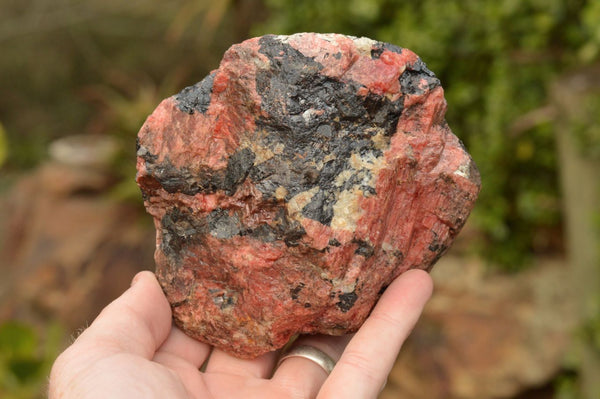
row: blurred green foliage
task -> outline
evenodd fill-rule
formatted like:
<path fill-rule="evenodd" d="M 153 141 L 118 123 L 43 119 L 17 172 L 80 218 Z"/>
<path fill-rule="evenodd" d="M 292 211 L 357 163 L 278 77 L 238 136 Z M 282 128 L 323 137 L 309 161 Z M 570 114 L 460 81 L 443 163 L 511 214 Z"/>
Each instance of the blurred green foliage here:
<path fill-rule="evenodd" d="M 600 159 L 600 94 L 593 92 L 585 94 L 581 101 L 581 107 L 575 114 L 571 116 L 570 124 L 573 128 L 573 133 L 582 156 L 595 159 Z"/>
<path fill-rule="evenodd" d="M 62 342 L 64 331 L 56 325 L 51 325 L 44 328 L 44 340 L 40 339 L 38 332 L 35 328 L 27 324 L 13 321 L 0 322 L 0 397 L 7 399 L 29 399 L 45 397 L 47 377 L 54 360 L 59 353 Z"/>
<path fill-rule="evenodd" d="M 301 2 L 290 0 L 266 0 L 272 16 L 256 33 L 290 33 L 301 31 L 340 32 L 390 42 L 415 51 L 441 79 L 449 106 L 447 119 L 454 132 L 462 139 L 473 156 L 482 174 L 483 187 L 471 221 L 484 233 L 477 247 L 489 260 L 510 270 L 521 268 L 530 254 L 552 250 L 556 243 L 555 236 L 560 229 L 560 213 L 556 155 L 552 125 L 548 123 L 535 124 L 522 131 L 515 129 L 515 124 L 529 113 L 548 104 L 548 85 L 563 72 L 579 65 L 597 60 L 600 49 L 600 2 L 593 0 L 308 0 Z"/>
<path fill-rule="evenodd" d="M 582 391 L 582 385 L 580 379 L 586 365 L 582 358 L 591 355 L 597 359 L 600 355 L 600 294 L 596 293 L 591 299 L 592 303 L 592 307 L 595 311 L 590 312 L 593 316 L 584 320 L 574 334 L 575 341 L 564 361 L 564 370 L 555 380 L 555 399 L 578 399 L 589 398 Z M 592 378 L 597 379 L 597 374 L 587 374 Z M 596 398 L 597 394 L 591 397 Z"/>
<path fill-rule="evenodd" d="M 6 160 L 8 151 L 8 144 L 5 131 L 3 126 L 0 122 L 0 167 L 3 167 L 2 166 Z"/>
<path fill-rule="evenodd" d="M 123 97 L 117 101 L 135 100 L 148 85 L 165 86 L 161 83 L 168 77 L 178 90 L 201 79 L 210 69 L 216 67 L 224 50 L 238 38 L 239 32 L 224 25 L 223 21 L 231 18 L 230 1 L 216 2 L 224 6 L 212 6 L 210 1 L 171 0 L 158 4 L 151 0 L 116 1 L 112 0 L 0 0 L 0 93 L 0 119 L 5 124 L 11 146 L 5 167 L 16 169 L 31 167 L 44 158 L 47 144 L 56 137 L 82 133 L 121 134 L 126 127 L 128 136 L 133 137 L 139 128 L 137 114 L 130 118 L 128 126 L 114 126 L 114 103 L 104 101 L 117 93 Z M 174 93 L 170 92 L 159 93 L 163 98 Z M 153 104 L 143 112 L 150 112 L 157 102 Z"/>
<path fill-rule="evenodd" d="M 110 194 L 114 199 L 141 202 L 139 191 L 133 179 L 135 175 L 135 137 L 144 120 L 161 100 L 202 79 L 211 69 L 216 67 L 224 51 L 232 44 L 245 38 L 252 22 L 257 18 L 244 18 L 256 14 L 262 9 L 256 6 L 257 0 L 211 2 L 207 1 L 172 0 L 158 4 L 151 0 L 136 0 L 128 2 L 109 0 L 0 0 L 0 81 L 0 119 L 6 123 L 10 146 L 4 164 L 4 171 L 18 171 L 34 166 L 46 157 L 48 143 L 58 137 L 83 133 L 112 135 L 120 143 L 120 151 L 113 168 L 119 182 Z M 0 175 L 0 187 L 5 186 L 6 176 Z M 0 150 L 8 147 L 0 142 Z"/>
<path fill-rule="evenodd" d="M 578 386 L 578 382 L 576 374 L 567 374 L 569 375 L 559 376 L 556 381 L 555 388 L 554 399 L 583 399 Z"/>

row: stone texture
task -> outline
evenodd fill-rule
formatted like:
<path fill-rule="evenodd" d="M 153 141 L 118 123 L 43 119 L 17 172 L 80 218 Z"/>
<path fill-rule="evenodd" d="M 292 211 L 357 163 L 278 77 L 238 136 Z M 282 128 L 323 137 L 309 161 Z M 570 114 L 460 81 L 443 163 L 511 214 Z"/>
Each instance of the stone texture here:
<path fill-rule="evenodd" d="M 439 80 L 412 51 L 364 38 L 306 33 L 289 36 L 263 36 L 231 47 L 225 54 L 219 68 L 197 84 L 162 102 L 147 120 L 138 135 L 138 179 L 148 212 L 153 216 L 157 230 L 156 264 L 158 277 L 173 308 L 174 320 L 187 334 L 240 357 L 250 358 L 280 347 L 295 333 L 343 334 L 358 329 L 391 279 L 410 268 L 428 269 L 443 255 L 465 222 L 481 186 L 478 171 L 459 140 L 451 132 L 444 119 L 446 106 Z"/>

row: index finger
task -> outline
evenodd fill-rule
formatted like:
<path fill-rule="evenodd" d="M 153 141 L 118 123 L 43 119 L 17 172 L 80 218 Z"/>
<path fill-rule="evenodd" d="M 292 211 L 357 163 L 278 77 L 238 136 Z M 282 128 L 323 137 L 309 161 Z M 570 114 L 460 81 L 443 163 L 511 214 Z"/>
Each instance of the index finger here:
<path fill-rule="evenodd" d="M 342 397 L 347 399 L 354 398 L 376 398 L 384 384 L 404 341 L 412 330 L 432 292 L 432 280 L 428 273 L 421 270 L 411 270 L 406 272 L 398 278 L 388 287 L 371 314 L 349 343 L 331 374 L 323 386 L 319 394 L 318 398 Z"/>

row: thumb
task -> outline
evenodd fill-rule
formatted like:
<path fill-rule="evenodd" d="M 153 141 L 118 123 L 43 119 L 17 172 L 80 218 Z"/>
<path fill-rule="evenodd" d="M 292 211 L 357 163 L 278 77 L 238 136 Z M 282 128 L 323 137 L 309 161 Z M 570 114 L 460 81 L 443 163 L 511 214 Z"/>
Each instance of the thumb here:
<path fill-rule="evenodd" d="M 81 335 L 75 343 L 79 345 L 91 345 L 95 351 L 101 351 L 105 354 L 118 353 L 129 353 L 151 359 L 157 349 L 165 340 L 171 329 L 171 308 L 154 274 L 148 271 L 144 271 L 137 274 L 132 281 L 131 287 L 106 307 L 91 325 Z"/>

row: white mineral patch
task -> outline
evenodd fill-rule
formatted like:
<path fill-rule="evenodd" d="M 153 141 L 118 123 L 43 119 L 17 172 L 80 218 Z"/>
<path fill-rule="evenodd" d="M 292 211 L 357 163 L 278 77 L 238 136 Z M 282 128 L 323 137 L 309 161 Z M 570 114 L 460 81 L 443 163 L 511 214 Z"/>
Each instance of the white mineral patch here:
<path fill-rule="evenodd" d="M 347 230 L 354 231 L 356 228 L 356 224 L 358 220 L 362 215 L 362 211 L 359 206 L 358 201 L 363 195 L 362 190 L 355 187 L 351 190 L 345 190 L 340 193 L 337 201 L 333 206 L 333 210 L 334 214 L 331 223 L 331 228 L 335 230 Z"/>
<path fill-rule="evenodd" d="M 335 186 L 338 187 L 342 187 L 345 183 L 347 181 L 351 178 L 356 171 L 350 170 L 351 169 L 346 169 L 339 173 L 334 181 Z"/>
<path fill-rule="evenodd" d="M 387 149 L 389 146 L 389 140 L 384 134 L 383 129 L 378 129 L 377 133 L 371 136 L 371 140 L 374 144 L 376 149 L 383 150 Z"/>
<path fill-rule="evenodd" d="M 467 179 L 471 178 L 470 177 L 469 171 L 470 167 L 468 163 L 467 164 L 463 164 L 459 166 L 459 167 L 454 173 L 454 174 L 465 178 Z"/>
<path fill-rule="evenodd" d="M 284 187 L 283 186 L 279 186 L 275 191 L 275 198 L 279 200 L 283 200 L 288 193 L 288 190 Z"/>
<path fill-rule="evenodd" d="M 254 164 L 257 165 L 270 159 L 275 155 L 268 147 L 260 145 L 259 140 L 252 140 L 248 139 L 241 143 L 240 148 L 249 148 L 254 153 L 255 157 Z"/>
<path fill-rule="evenodd" d="M 304 122 L 308 125 L 313 117 L 317 115 L 322 114 L 322 112 L 320 112 L 312 108 L 309 109 L 303 112 L 302 116 L 304 120 Z"/>
<path fill-rule="evenodd" d="M 377 42 L 371 39 L 364 37 L 360 37 L 362 38 L 353 38 L 353 39 L 358 51 L 363 55 L 369 57 L 371 56 L 371 51 Z"/>
<path fill-rule="evenodd" d="M 385 167 L 387 163 L 385 161 L 383 156 L 377 157 L 372 153 L 365 153 L 364 155 L 352 154 L 350 161 L 353 168 L 357 170 L 365 169 L 370 171 L 371 177 L 370 181 L 364 182 L 371 187 L 374 187 L 378 175 L 381 169 Z"/>
<path fill-rule="evenodd" d="M 316 186 L 309 190 L 300 193 L 291 198 L 286 205 L 288 213 L 291 217 L 298 221 L 302 220 L 302 209 L 311 201 L 313 196 L 318 192 L 319 188 L 320 187 Z"/>

